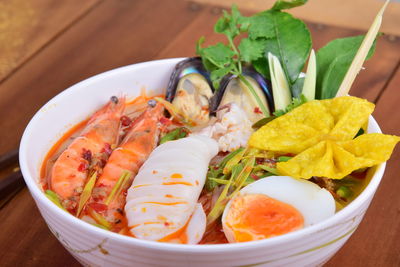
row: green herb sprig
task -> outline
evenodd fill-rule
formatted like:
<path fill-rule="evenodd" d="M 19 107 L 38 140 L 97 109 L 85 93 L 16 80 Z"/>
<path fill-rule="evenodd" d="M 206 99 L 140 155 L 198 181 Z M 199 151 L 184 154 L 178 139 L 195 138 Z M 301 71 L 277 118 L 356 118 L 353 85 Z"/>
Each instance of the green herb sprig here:
<path fill-rule="evenodd" d="M 218 89 L 221 81 L 225 75 L 230 74 L 237 76 L 249 89 L 255 98 L 263 113 L 267 118 L 269 115 L 268 108 L 264 106 L 252 87 L 245 78 L 242 73 L 243 65 L 251 63 L 255 69 L 266 77 L 270 77 L 269 65 L 267 60 L 268 52 L 270 52 L 278 58 L 281 64 L 285 75 L 290 87 L 294 86 L 305 63 L 311 50 L 311 40 L 310 33 L 305 24 L 301 20 L 293 18 L 290 14 L 281 11 L 281 10 L 298 6 L 305 4 L 307 0 L 296 0 L 294 1 L 277 1 L 272 9 L 262 12 L 250 17 L 242 16 L 236 5 L 232 6 L 231 13 L 224 11 L 222 16 L 216 23 L 214 29 L 216 33 L 224 34 L 227 39 L 227 44 L 219 43 L 206 47 L 202 47 L 205 40 L 203 36 L 198 41 L 196 49 L 197 54 L 201 56 L 204 65 L 210 73 L 210 77 L 213 83 L 214 87 Z M 236 47 L 235 43 L 240 43 Z M 247 33 L 247 37 L 243 36 Z"/>
<path fill-rule="evenodd" d="M 267 109 L 256 95 L 252 87 L 247 84 L 242 73 L 243 64 L 251 64 L 260 73 L 267 78 L 271 79 L 271 70 L 268 58 L 269 53 L 278 59 L 291 92 L 291 98 L 295 98 L 291 104 L 287 100 L 283 104 L 289 107 L 278 106 L 278 114 L 290 111 L 292 107 L 304 102 L 300 94 L 307 95 L 307 100 L 332 98 L 338 94 L 339 88 L 346 87 L 343 83 L 345 77 L 352 77 L 363 61 L 362 51 L 369 51 L 365 58 L 369 59 L 373 54 L 375 49 L 375 41 L 371 48 L 369 43 L 379 28 L 383 13 L 388 2 L 384 5 L 367 34 L 368 38 L 361 36 L 343 38 L 332 41 L 315 53 L 311 53 L 312 44 L 310 32 L 304 22 L 283 11 L 283 10 L 300 6 L 305 4 L 308 0 L 293 0 L 289 1 L 277 0 L 271 9 L 261 12 L 249 17 L 243 16 L 239 11 L 236 5 L 233 5 L 230 13 L 225 11 L 214 27 L 215 32 L 223 34 L 227 37 L 227 44 L 219 43 L 202 48 L 205 38 L 201 37 L 197 44 L 196 53 L 201 56 L 206 69 L 211 73 L 211 79 L 215 87 L 218 88 L 222 78 L 228 74 L 235 75 L 245 82 L 256 99 L 264 115 L 268 117 Z M 306 79 L 300 75 L 309 57 L 309 64 Z M 280 88 L 274 90 L 274 99 L 278 96 Z M 352 75 L 348 74 L 351 69 Z M 359 55 L 358 60 L 354 59 Z M 351 67 L 356 64 L 358 67 Z M 354 78 L 348 78 L 350 81 Z"/>

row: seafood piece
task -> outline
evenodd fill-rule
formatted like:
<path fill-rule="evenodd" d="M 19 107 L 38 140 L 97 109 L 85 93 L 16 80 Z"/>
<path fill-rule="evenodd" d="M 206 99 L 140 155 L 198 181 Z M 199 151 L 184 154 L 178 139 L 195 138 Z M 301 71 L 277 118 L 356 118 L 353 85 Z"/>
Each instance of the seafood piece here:
<path fill-rule="evenodd" d="M 213 95 L 213 90 L 207 73 L 203 66 L 202 62 L 200 58 L 190 58 L 177 64 L 171 76 L 167 89 L 166 100 L 173 103 L 172 104 L 183 117 L 188 118 L 196 125 L 205 125 L 209 120 L 209 103 L 210 99 Z"/>
<path fill-rule="evenodd" d="M 157 145 L 160 129 L 159 122 L 164 110 L 161 104 L 156 103 L 150 100 L 148 108 L 136 119 L 121 143 L 112 153 L 99 178 L 92 192 L 92 195 L 86 206 L 86 213 L 96 220 L 97 216 L 93 216 L 94 211 L 101 216 L 108 222 L 107 226 L 115 231 L 119 231 L 122 227 L 123 213 L 123 207 L 125 203 L 125 193 L 139 169 Z M 96 222 L 102 224 L 101 220 Z"/>
<path fill-rule="evenodd" d="M 78 136 L 58 158 L 55 163 L 52 170 L 50 184 L 51 189 L 60 196 L 63 206 L 72 213 L 76 210 L 80 195 L 87 180 L 89 171 L 98 171 L 111 152 L 111 147 L 116 145 L 119 131 L 120 119 L 123 113 L 125 106 L 125 99 L 113 96 L 109 103 L 92 115 L 79 137 Z"/>
<path fill-rule="evenodd" d="M 225 152 L 230 152 L 235 150 L 241 147 L 245 147 L 250 136 L 253 132 L 252 125 L 245 112 L 234 102 L 233 102 L 219 108 L 217 112 L 217 121 L 213 124 L 201 129 L 200 131 L 194 134 L 205 135 L 217 141 L 219 146 L 219 150 Z"/>
<path fill-rule="evenodd" d="M 179 140 L 166 142 L 155 149 L 140 170 L 128 192 L 125 210 L 131 234 L 138 238 L 163 242 L 187 243 L 194 244 L 200 241 L 205 229 L 206 219 L 202 206 L 197 203 L 200 194 L 205 182 L 209 161 L 218 153 L 218 145 L 214 140 L 204 136 L 190 136 Z"/>
<path fill-rule="evenodd" d="M 232 102 L 236 103 L 247 115 L 250 121 L 254 123 L 263 118 L 271 112 L 271 108 L 273 105 L 272 95 L 268 81 L 253 69 L 249 67 L 243 70 L 243 74 L 248 83 L 252 86 L 262 103 L 267 109 L 268 114 L 263 114 L 262 109 L 258 104 L 255 98 L 246 84 L 238 78 L 232 75 L 226 76 L 221 82 L 220 90 L 217 92 L 211 100 L 211 112 L 217 112 L 218 108 Z"/>

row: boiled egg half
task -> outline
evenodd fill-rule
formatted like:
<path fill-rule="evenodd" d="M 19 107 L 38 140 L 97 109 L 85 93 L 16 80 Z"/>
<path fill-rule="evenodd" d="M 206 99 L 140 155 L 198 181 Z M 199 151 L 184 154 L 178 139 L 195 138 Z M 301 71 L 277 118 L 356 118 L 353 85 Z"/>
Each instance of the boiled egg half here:
<path fill-rule="evenodd" d="M 306 180 L 296 179 L 286 176 L 271 176 L 259 180 L 241 189 L 238 195 L 231 200 L 227 205 L 222 216 L 222 223 L 224 232 L 227 238 L 230 243 L 251 241 L 263 239 L 281 235 L 315 224 L 335 214 L 335 201 L 331 194 L 326 190 L 311 182 Z"/>

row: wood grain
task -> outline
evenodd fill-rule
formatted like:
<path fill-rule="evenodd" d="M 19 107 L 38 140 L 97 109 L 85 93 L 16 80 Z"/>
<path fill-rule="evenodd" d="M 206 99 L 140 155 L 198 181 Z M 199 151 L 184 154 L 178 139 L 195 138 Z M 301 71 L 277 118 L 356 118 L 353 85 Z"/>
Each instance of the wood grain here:
<path fill-rule="evenodd" d="M 316 23 L 328 24 L 334 26 L 364 30 L 368 30 L 374 18 L 384 3 L 384 0 L 334 0 L 310 0 L 306 5 L 289 10 L 288 12 L 300 18 Z M 255 12 L 263 11 L 272 7 L 276 0 L 193 0 L 197 2 L 223 6 L 229 9 L 233 3 L 237 4 L 242 9 L 251 10 Z M 400 15 L 400 2 L 392 0 L 385 12 L 382 29 L 385 34 L 400 35 L 400 27 L 398 27 Z"/>
<path fill-rule="evenodd" d="M 65 1 L 43 0 L 1 0 L 0 3 L 0 64 L 0 81 L 5 78 L 17 68 L 19 67 L 37 52 L 44 47 L 63 31 L 71 25 L 98 3 L 101 0 L 91 0 L 83 1 L 75 0 Z"/>
<path fill-rule="evenodd" d="M 30 119 L 39 108 L 52 97 L 61 91 L 79 81 L 104 71 L 121 66 L 154 59 L 157 54 L 169 43 L 173 41 L 182 29 L 186 27 L 200 13 L 191 9 L 187 2 L 179 1 L 164 1 L 160 2 L 155 0 L 139 1 L 121 0 L 117 1 L 106 1 L 102 3 L 92 12 L 86 16 L 76 25 L 67 31 L 44 50 L 39 53 L 8 79 L 0 85 L 0 114 L 13 114 L 12 118 L 5 120 L 0 120 L 0 129 L 12 129 L 12 131 L 0 131 L 0 155 L 17 147 L 24 128 Z M 178 17 L 172 14 L 180 14 Z"/>
<path fill-rule="evenodd" d="M 348 266 L 400 266 L 400 196 L 399 192 L 400 184 L 399 174 L 400 170 L 400 147 L 398 145 L 387 164 L 385 174 L 367 213 L 359 228 L 345 245 L 326 266 L 339 266 L 345 264 Z M 389 134 L 400 135 L 400 109 L 399 105 L 400 101 L 399 87 L 400 81 L 400 69 L 397 69 L 396 73 L 383 93 L 376 105 L 376 109 L 373 115 L 378 122 L 384 133 Z"/>
<path fill-rule="evenodd" d="M 4 208 L 0 211 L 0 223 L 2 231 L 0 246 L 0 261 L 2 266 L 80 266 L 76 260 L 67 252 L 49 230 L 41 217 L 39 212 L 28 190 L 24 189 Z"/>

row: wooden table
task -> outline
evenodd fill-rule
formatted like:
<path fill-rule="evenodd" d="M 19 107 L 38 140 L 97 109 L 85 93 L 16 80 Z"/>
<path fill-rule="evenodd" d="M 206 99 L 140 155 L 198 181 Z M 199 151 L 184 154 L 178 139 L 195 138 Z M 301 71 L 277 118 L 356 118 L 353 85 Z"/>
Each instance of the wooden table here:
<path fill-rule="evenodd" d="M 2 31 L 1 40 L 0 54 L 2 58 L 0 66 L 0 148 L 0 155 L 17 148 L 23 130 L 34 113 L 51 98 L 69 86 L 91 76 L 121 66 L 151 60 L 172 57 L 193 56 L 195 52 L 195 41 L 204 34 L 210 43 L 222 39 L 212 32 L 213 25 L 222 11 L 219 7 L 201 5 L 185 1 L 161 0 L 108 0 L 66 1 L 44 0 L 15 0 L 12 7 L 4 4 L 9 1 L 0 0 L 0 10 L 11 28 L 16 27 L 17 31 Z M 386 173 L 369 210 L 359 228 L 343 248 L 325 266 L 400 266 L 400 170 L 400 149 L 397 148 L 387 166 Z M 79 266 L 74 258 L 61 246 L 45 225 L 28 191 L 25 187 L 3 203 L 0 212 L 0 266 Z M 377 104 L 374 115 L 385 133 L 400 135 L 400 52 L 400 38 L 380 37 L 376 54 L 365 66 L 366 70 L 361 72 L 352 90 L 353 95 L 366 98 Z M 317 50 L 333 38 L 361 34 L 355 30 L 324 25 L 309 24 Z"/>

